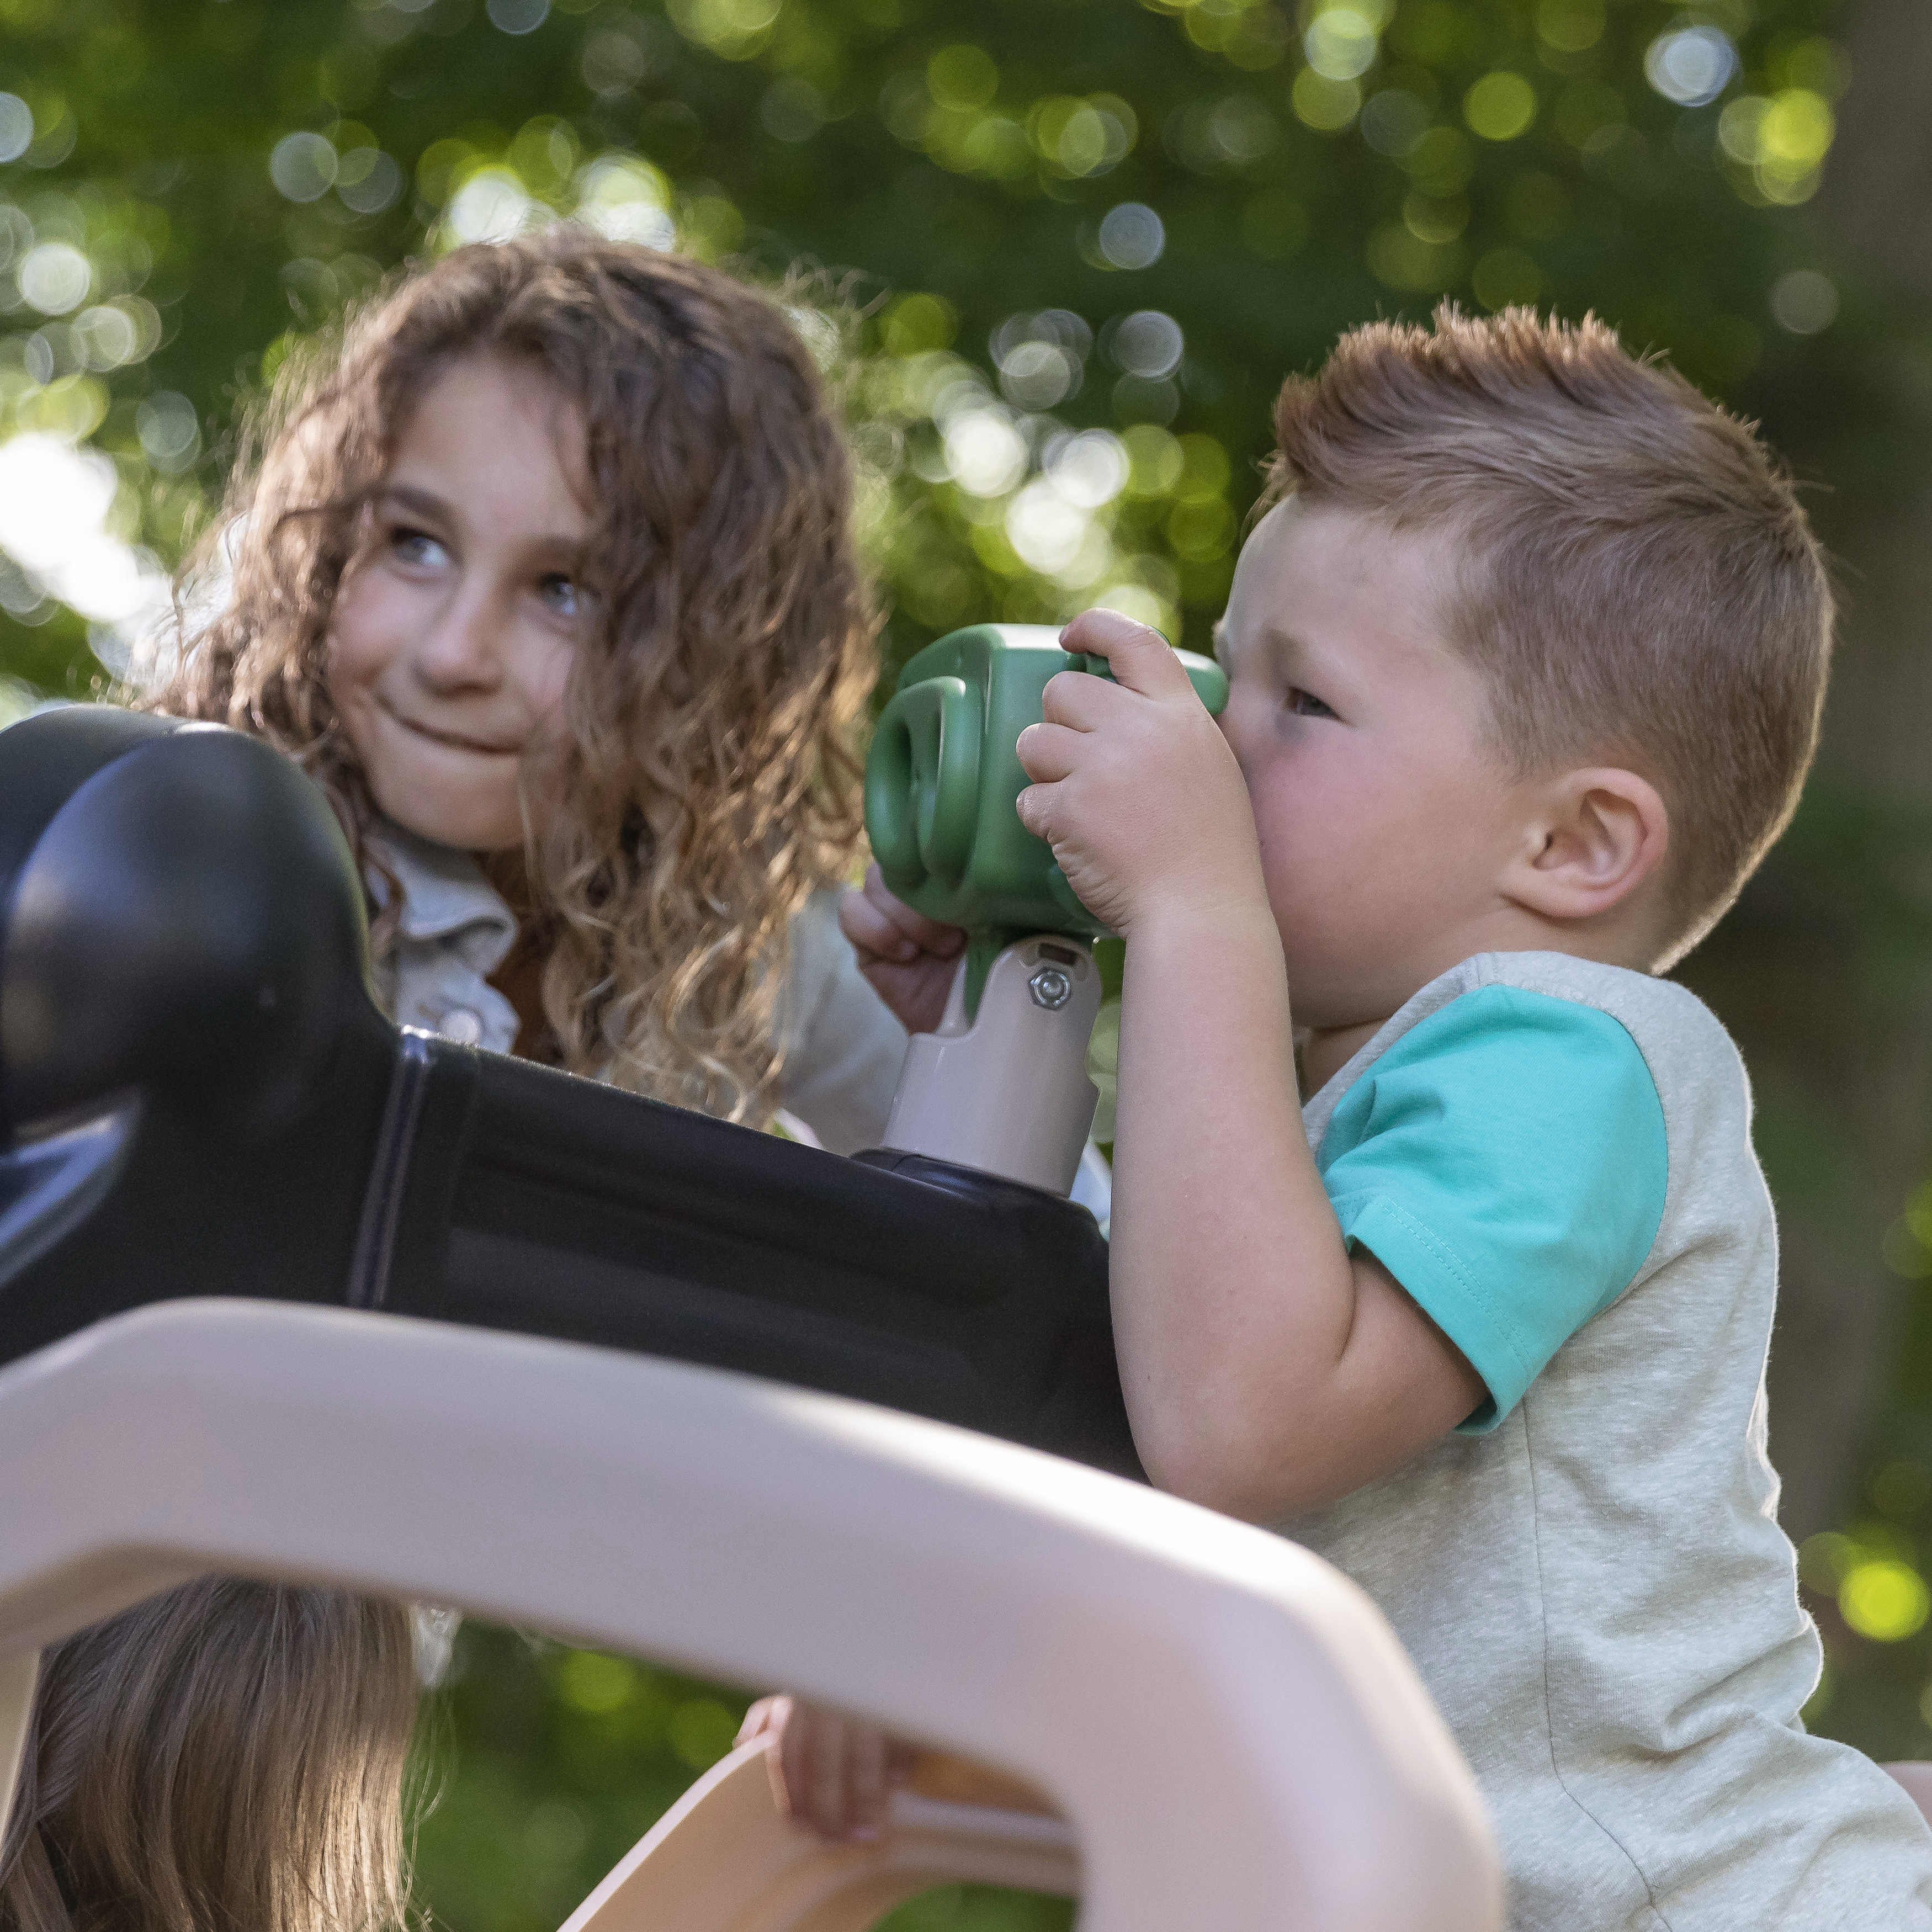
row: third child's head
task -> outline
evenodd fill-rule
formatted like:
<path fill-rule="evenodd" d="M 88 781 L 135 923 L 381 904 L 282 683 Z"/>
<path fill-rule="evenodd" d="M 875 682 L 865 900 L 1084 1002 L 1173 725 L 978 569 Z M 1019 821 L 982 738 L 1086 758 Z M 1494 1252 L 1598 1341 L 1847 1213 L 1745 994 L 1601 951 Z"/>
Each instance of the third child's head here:
<path fill-rule="evenodd" d="M 1666 370 L 1631 358 L 1603 326 L 1544 323 L 1527 311 L 1474 321 L 1444 309 L 1432 330 L 1378 323 L 1346 337 L 1318 376 L 1289 380 L 1280 398 L 1270 506 L 1242 553 L 1220 641 L 1233 685 L 1223 725 L 1247 776 L 1300 1023 L 1328 1030 L 1378 1020 L 1460 958 L 1486 950 L 1558 950 L 1654 970 L 1684 952 L 1723 913 L 1789 818 L 1815 746 L 1829 650 L 1832 603 L 1818 548 L 1791 489 L 1751 432 Z"/>
<path fill-rule="evenodd" d="M 771 1082 L 786 928 L 808 892 L 837 878 L 858 831 L 854 734 L 873 671 L 872 603 L 850 536 L 850 476 L 839 431 L 810 352 L 780 302 L 705 265 L 565 228 L 500 246 L 461 249 L 372 302 L 333 342 L 285 368 L 230 495 L 224 608 L 197 632 L 161 705 L 258 732 L 298 757 L 331 793 L 356 846 L 382 824 L 478 855 L 543 934 L 545 1008 L 563 1064 L 724 1113 L 754 1109 Z"/>

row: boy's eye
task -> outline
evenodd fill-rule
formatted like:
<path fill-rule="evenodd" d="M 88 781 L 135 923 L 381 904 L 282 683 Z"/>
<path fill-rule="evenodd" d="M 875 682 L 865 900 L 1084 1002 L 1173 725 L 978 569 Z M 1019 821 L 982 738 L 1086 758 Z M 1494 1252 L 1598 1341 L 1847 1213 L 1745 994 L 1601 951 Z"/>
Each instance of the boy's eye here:
<path fill-rule="evenodd" d="M 404 528 L 393 530 L 389 538 L 392 553 L 404 564 L 421 567 L 439 567 L 449 560 L 447 549 L 439 540 L 422 531 Z"/>
<path fill-rule="evenodd" d="M 1337 715 L 1327 704 L 1306 691 L 1294 687 L 1289 687 L 1285 695 L 1285 708 L 1293 715 L 1312 718 L 1336 718 Z"/>
<path fill-rule="evenodd" d="M 553 614 L 560 617 L 574 620 L 582 615 L 589 607 L 591 593 L 566 575 L 557 573 L 544 577 L 538 585 L 538 596 Z"/>

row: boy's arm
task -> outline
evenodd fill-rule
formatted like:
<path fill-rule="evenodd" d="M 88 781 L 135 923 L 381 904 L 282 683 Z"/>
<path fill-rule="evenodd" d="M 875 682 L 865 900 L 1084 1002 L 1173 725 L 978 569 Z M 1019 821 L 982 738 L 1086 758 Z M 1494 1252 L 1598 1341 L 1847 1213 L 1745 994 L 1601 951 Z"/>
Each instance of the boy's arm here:
<path fill-rule="evenodd" d="M 1287 980 L 1245 788 L 1234 757 L 1162 639 L 1112 613 L 1082 618 L 1078 646 L 1108 655 L 1118 682 L 1065 674 L 1047 686 L 1046 722 L 1022 734 L 1021 760 L 1036 784 L 1021 797 L 1022 820 L 1047 839 L 1082 900 L 1128 940 L 1120 1059 L 1112 1272 L 1116 1344 L 1136 1443 L 1156 1486 L 1250 1520 L 1274 1520 L 1333 1500 L 1406 1461 L 1479 1406 L 1485 1388 L 1460 1352 L 1371 1256 L 1348 1255 L 1304 1134 L 1295 1091 Z"/>

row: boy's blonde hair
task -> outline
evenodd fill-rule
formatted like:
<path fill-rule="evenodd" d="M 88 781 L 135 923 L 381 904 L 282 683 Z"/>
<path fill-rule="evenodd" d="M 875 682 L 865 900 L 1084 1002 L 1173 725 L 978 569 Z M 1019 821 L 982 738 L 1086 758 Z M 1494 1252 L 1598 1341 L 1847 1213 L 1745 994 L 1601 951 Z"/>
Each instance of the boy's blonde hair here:
<path fill-rule="evenodd" d="M 542 950 L 543 1008 L 564 1066 L 732 1118 L 768 1114 L 778 1075 L 790 922 L 812 892 L 842 878 L 860 832 L 856 734 L 875 673 L 876 610 L 851 537 L 851 473 L 838 424 L 812 357 L 779 301 L 707 265 L 566 226 L 500 244 L 463 248 L 370 298 L 338 334 L 292 353 L 248 422 L 222 518 L 184 571 L 178 625 L 187 650 L 154 706 L 260 735 L 300 760 L 334 802 L 360 862 L 376 809 L 328 693 L 328 637 L 337 594 L 368 545 L 368 514 L 417 402 L 445 370 L 468 358 L 496 358 L 571 407 L 583 426 L 592 525 L 584 570 L 597 604 L 566 693 L 568 750 L 539 779 L 557 799 L 531 850 L 526 936 Z M 196 631 L 196 584 L 227 576 L 226 607 Z M 374 933 L 378 958 L 393 937 L 394 894 Z"/>
<path fill-rule="evenodd" d="M 1377 322 L 1345 335 L 1318 376 L 1289 379 L 1276 404 L 1276 441 L 1264 502 L 1288 496 L 1453 536 L 1464 554 L 1462 578 L 1441 614 L 1448 642 L 1481 672 L 1489 688 L 1492 753 L 1519 777 L 1592 760 L 1620 763 L 1655 784 L 1670 814 L 1666 918 L 1657 968 L 1688 951 L 1725 910 L 1790 818 L 1816 746 L 1830 650 L 1834 609 L 1821 553 L 1790 483 L 1753 431 L 1668 369 L 1625 352 L 1612 329 L 1591 317 L 1574 326 L 1520 308 L 1475 320 L 1444 304 L 1432 328 Z"/>
<path fill-rule="evenodd" d="M 0 1847 L 0 1932 L 400 1932 L 406 1914 L 403 1780 L 417 1700 L 407 1612 L 343 1592 L 209 1579 L 164 1594 L 54 1646 L 44 1656 L 16 1797 Z"/>

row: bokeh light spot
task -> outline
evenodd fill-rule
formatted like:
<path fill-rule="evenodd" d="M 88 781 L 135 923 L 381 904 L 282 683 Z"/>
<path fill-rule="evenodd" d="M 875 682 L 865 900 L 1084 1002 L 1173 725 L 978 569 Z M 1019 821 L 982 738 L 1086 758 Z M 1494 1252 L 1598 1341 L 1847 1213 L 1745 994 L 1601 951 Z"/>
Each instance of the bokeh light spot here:
<path fill-rule="evenodd" d="M 1331 81 L 1354 81 L 1374 64 L 1377 51 L 1376 23 L 1354 7 L 1332 6 L 1317 15 L 1304 34 L 1304 49 L 1312 70 Z"/>
<path fill-rule="evenodd" d="M 1352 124 L 1363 102 L 1361 90 L 1357 81 L 1328 77 L 1311 66 L 1303 69 L 1296 76 L 1291 91 L 1291 102 L 1297 117 L 1310 128 L 1321 132 L 1337 132 Z"/>
<path fill-rule="evenodd" d="M 12 93 L 0 92 L 0 164 L 10 163 L 25 154 L 34 139 L 34 123 L 31 110 L 23 100 Z"/>
<path fill-rule="evenodd" d="M 338 158 L 334 146 L 319 134 L 304 131 L 290 134 L 276 143 L 270 154 L 269 172 L 275 188 L 286 199 L 302 204 L 317 200 L 334 184 Z"/>
<path fill-rule="evenodd" d="M 449 237 L 456 244 L 506 242 L 525 230 L 536 212 L 534 202 L 517 177 L 506 169 L 494 167 L 482 170 L 464 182 L 452 198 L 445 219 Z"/>
<path fill-rule="evenodd" d="M 177 392 L 160 391 L 143 401 L 136 410 L 136 428 L 143 451 L 154 468 L 166 474 L 176 473 L 191 463 L 201 444 L 198 416 L 190 399 Z"/>
<path fill-rule="evenodd" d="M 1539 0 L 1535 17 L 1536 32 L 1546 45 L 1560 53 L 1574 54 L 1586 52 L 1600 40 L 1606 21 L 1603 0 Z"/>
<path fill-rule="evenodd" d="M 336 184 L 337 195 L 352 212 L 371 215 L 387 208 L 398 199 L 402 188 L 402 171 L 394 159 L 380 149 L 367 146 L 353 149 L 340 157 Z"/>
<path fill-rule="evenodd" d="M 926 66 L 927 86 L 934 100 L 941 107 L 969 112 L 987 106 L 998 94 L 998 70 L 992 58 L 977 46 L 962 44 L 941 49 L 931 57 Z"/>
<path fill-rule="evenodd" d="M 1542 290 L 1542 278 L 1537 262 L 1519 248 L 1504 248 L 1490 251 L 1480 257 L 1472 272 L 1472 286 L 1479 302 L 1492 313 L 1512 306 L 1534 304 Z"/>
<path fill-rule="evenodd" d="M 1043 461 L 1044 472 L 1057 493 L 1078 508 L 1096 510 L 1118 496 L 1126 487 L 1131 469 L 1130 458 L 1122 439 L 1105 430 L 1084 430 L 1058 440 L 1047 447 Z"/>
<path fill-rule="evenodd" d="M 1738 54 L 1729 37 L 1713 26 L 1694 25 L 1665 33 L 1652 43 L 1645 56 L 1644 70 L 1647 81 L 1656 92 L 1678 105 L 1694 107 L 1706 104 L 1720 95 L 1738 69 Z"/>
<path fill-rule="evenodd" d="M 676 238 L 675 225 L 669 211 L 670 184 L 656 167 L 629 154 L 610 153 L 600 155 L 582 171 L 577 182 L 576 218 L 611 239 L 634 241 L 660 250 L 671 248 Z"/>
<path fill-rule="evenodd" d="M 559 1690 L 563 1702 L 570 1708 L 587 1715 L 604 1717 L 620 1709 L 631 1700 L 638 1684 L 637 1666 L 626 1659 L 596 1652 L 570 1651 L 560 1659 L 556 1672 Z"/>
<path fill-rule="evenodd" d="M 667 11 L 679 32 L 686 38 L 726 59 L 750 59 L 764 47 L 781 11 L 782 0 L 668 0 Z"/>
<path fill-rule="evenodd" d="M 1130 464 L 1126 490 L 1129 495 L 1143 500 L 1156 499 L 1172 494 L 1184 474 L 1184 458 L 1178 440 L 1160 426 L 1142 423 L 1125 430 L 1120 440 Z"/>
<path fill-rule="evenodd" d="M 1538 104 L 1534 89 L 1525 77 L 1508 71 L 1497 71 L 1483 76 L 1468 89 L 1464 100 L 1464 118 L 1474 133 L 1490 141 L 1503 142 L 1514 139 L 1526 131 L 1534 119 Z"/>
<path fill-rule="evenodd" d="M 983 408 L 964 410 L 950 417 L 944 426 L 944 445 L 950 473 L 962 489 L 973 496 L 986 499 L 1004 495 L 1017 483 L 1028 463 L 1026 444 L 1003 411 Z"/>
<path fill-rule="evenodd" d="M 1816 271 L 1800 268 L 1783 275 L 1773 286 L 1768 301 L 1772 315 L 1780 326 L 1791 333 L 1802 336 L 1814 335 L 1828 328 L 1838 311 L 1838 296 L 1835 286 L 1828 277 Z M 1932 1234 L 1932 1216 L 1928 1216 L 1927 1233 Z M 1912 1229 L 1916 1236 L 1919 1232 L 1915 1222 Z"/>
<path fill-rule="evenodd" d="M 550 0 L 487 0 L 486 13 L 492 24 L 507 35 L 520 36 L 530 33 L 542 25 L 550 11 Z"/>
<path fill-rule="evenodd" d="M 759 114 L 761 123 L 776 139 L 794 145 L 809 139 L 818 132 L 825 121 L 826 110 L 824 98 L 819 90 L 798 76 L 785 76 L 772 82 L 760 98 Z"/>
<path fill-rule="evenodd" d="M 1160 258 L 1166 245 L 1166 230 L 1157 213 L 1150 206 L 1138 202 L 1124 202 L 1112 208 L 1100 223 L 1097 244 L 1106 262 L 1114 268 L 1136 271 L 1150 266 Z"/>
<path fill-rule="evenodd" d="M 1899 1642 L 1914 1635 L 1924 1627 L 1932 1610 L 1932 1593 L 1917 1570 L 1903 1562 L 1888 1558 L 1857 1562 L 1846 1573 L 1838 1591 L 1840 1610 L 1847 1624 L 1858 1634 L 1876 1642 Z"/>
<path fill-rule="evenodd" d="M 950 346 L 957 332 L 957 316 L 951 304 L 934 295 L 915 292 L 898 298 L 885 311 L 880 322 L 880 338 L 887 352 L 896 357 L 908 358 Z"/>
<path fill-rule="evenodd" d="M 1373 150 L 1400 160 L 1411 153 L 1430 126 L 1430 110 L 1417 94 L 1400 88 L 1385 88 L 1371 97 L 1361 110 L 1360 124 L 1363 138 Z"/>
<path fill-rule="evenodd" d="M 92 270 L 86 256 L 68 243 L 45 242 L 28 251 L 16 273 L 20 292 L 29 304 L 45 315 L 68 314 L 85 301 L 92 284 Z"/>
<path fill-rule="evenodd" d="M 1172 316 L 1156 310 L 1142 310 L 1122 317 L 1106 334 L 1104 346 L 1110 358 L 1124 374 L 1155 380 L 1168 376 L 1178 367 L 1184 352 L 1184 337 L 1180 324 Z"/>
<path fill-rule="evenodd" d="M 730 1751 L 738 1726 L 737 1720 L 724 1706 L 712 1698 L 695 1698 L 680 1705 L 672 1712 L 668 1727 L 668 1738 L 676 1755 L 694 1772 L 707 1769 Z"/>

